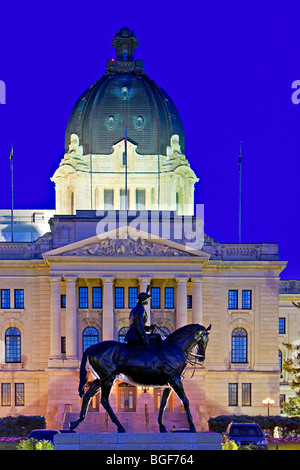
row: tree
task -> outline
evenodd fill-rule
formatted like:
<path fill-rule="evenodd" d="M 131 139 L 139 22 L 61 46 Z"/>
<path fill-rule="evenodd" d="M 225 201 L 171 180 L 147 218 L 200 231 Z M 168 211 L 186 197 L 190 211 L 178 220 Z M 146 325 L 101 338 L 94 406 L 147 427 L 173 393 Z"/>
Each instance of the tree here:
<path fill-rule="evenodd" d="M 295 391 L 295 397 L 290 398 L 288 402 L 283 403 L 282 411 L 289 416 L 300 416 L 300 342 L 296 342 L 292 343 L 282 343 L 288 349 L 289 356 L 283 363 L 283 369 L 288 372 L 291 378 L 290 387 Z M 296 308 L 300 309 L 300 303 L 293 303 Z"/>

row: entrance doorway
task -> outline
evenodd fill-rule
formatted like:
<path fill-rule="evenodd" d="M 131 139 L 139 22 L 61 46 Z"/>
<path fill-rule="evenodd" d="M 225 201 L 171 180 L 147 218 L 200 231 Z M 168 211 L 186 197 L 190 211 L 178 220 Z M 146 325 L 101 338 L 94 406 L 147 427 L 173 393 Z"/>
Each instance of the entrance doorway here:
<path fill-rule="evenodd" d="M 136 387 L 133 386 L 123 382 L 118 385 L 118 411 L 123 412 L 135 412 L 136 410 Z"/>

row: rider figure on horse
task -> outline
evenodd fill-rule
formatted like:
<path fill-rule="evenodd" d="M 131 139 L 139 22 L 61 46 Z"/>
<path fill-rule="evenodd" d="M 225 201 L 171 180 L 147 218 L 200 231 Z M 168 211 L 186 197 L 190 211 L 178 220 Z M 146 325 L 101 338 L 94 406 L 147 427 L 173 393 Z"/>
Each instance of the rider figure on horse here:
<path fill-rule="evenodd" d="M 149 346 L 149 341 L 156 340 L 160 340 L 161 336 L 158 334 L 153 334 L 156 325 L 146 326 L 148 316 L 146 311 L 143 305 L 147 305 L 151 294 L 149 294 L 150 286 L 148 284 L 146 291 L 141 293 L 138 295 L 137 304 L 131 311 L 129 316 L 130 326 L 128 331 L 125 337 L 125 342 L 132 345 L 140 345 Z M 146 332 L 152 332 L 149 334 Z"/>

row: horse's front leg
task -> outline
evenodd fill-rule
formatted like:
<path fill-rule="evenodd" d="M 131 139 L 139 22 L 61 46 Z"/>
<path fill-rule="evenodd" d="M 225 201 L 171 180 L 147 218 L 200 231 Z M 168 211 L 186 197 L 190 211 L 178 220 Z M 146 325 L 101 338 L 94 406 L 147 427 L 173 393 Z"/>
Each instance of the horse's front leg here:
<path fill-rule="evenodd" d="M 102 380 L 101 391 L 101 403 L 104 408 L 107 412 L 111 419 L 114 424 L 116 424 L 119 433 L 125 433 L 126 431 L 125 429 L 119 421 L 112 408 L 109 401 L 109 397 L 110 393 L 114 380 L 114 378 L 109 378 L 104 381 L 105 380 Z"/>
<path fill-rule="evenodd" d="M 178 375 L 172 377 L 172 379 L 168 381 L 170 385 L 173 389 L 182 402 L 184 406 L 187 418 L 190 428 L 190 432 L 197 432 L 193 422 L 193 420 L 190 409 L 189 405 L 189 401 L 185 393 L 180 376 Z"/>
<path fill-rule="evenodd" d="M 77 421 L 71 422 L 69 424 L 70 430 L 72 430 L 76 428 L 80 423 L 84 421 L 89 405 L 90 402 L 93 396 L 100 390 L 101 386 L 101 380 L 97 379 L 92 382 L 92 383 L 87 391 L 83 396 L 81 409 L 79 418 Z"/>
<path fill-rule="evenodd" d="M 166 407 L 169 396 L 171 392 L 171 388 L 168 388 L 164 389 L 161 399 L 160 408 L 159 410 L 158 421 L 160 432 L 167 432 L 166 427 L 163 425 L 162 420 L 163 414 Z"/>

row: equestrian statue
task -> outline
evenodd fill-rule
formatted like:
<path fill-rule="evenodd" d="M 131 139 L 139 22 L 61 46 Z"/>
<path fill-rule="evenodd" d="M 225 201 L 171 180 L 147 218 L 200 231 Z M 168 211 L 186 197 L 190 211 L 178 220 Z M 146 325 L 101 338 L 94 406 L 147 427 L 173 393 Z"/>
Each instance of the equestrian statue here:
<path fill-rule="evenodd" d="M 138 295 L 137 304 L 130 313 L 130 327 L 125 337 L 125 342 L 105 341 L 92 345 L 84 351 L 80 367 L 79 388 L 79 395 L 82 399 L 82 404 L 79 419 L 69 424 L 71 430 L 75 429 L 85 419 L 89 404 L 92 398 L 101 390 L 101 403 L 119 432 L 126 432 L 110 405 L 109 397 L 114 380 L 118 379 L 133 385 L 145 387 L 149 386 L 164 388 L 161 400 L 158 416 L 158 423 L 160 432 L 168 432 L 162 421 L 164 411 L 172 389 L 181 400 L 186 412 L 190 432 L 196 432 L 189 406 L 189 402 L 186 396 L 182 382 L 182 376 L 188 363 L 193 364 L 203 364 L 211 325 L 207 328 L 198 324 L 188 324 L 178 329 L 163 339 L 161 335 L 153 332 L 161 330 L 156 325 L 146 326 L 147 314 L 144 306 L 151 296 L 149 292 L 150 286 L 146 290 Z M 95 378 L 87 391 L 83 390 L 87 381 L 87 362 Z"/>

